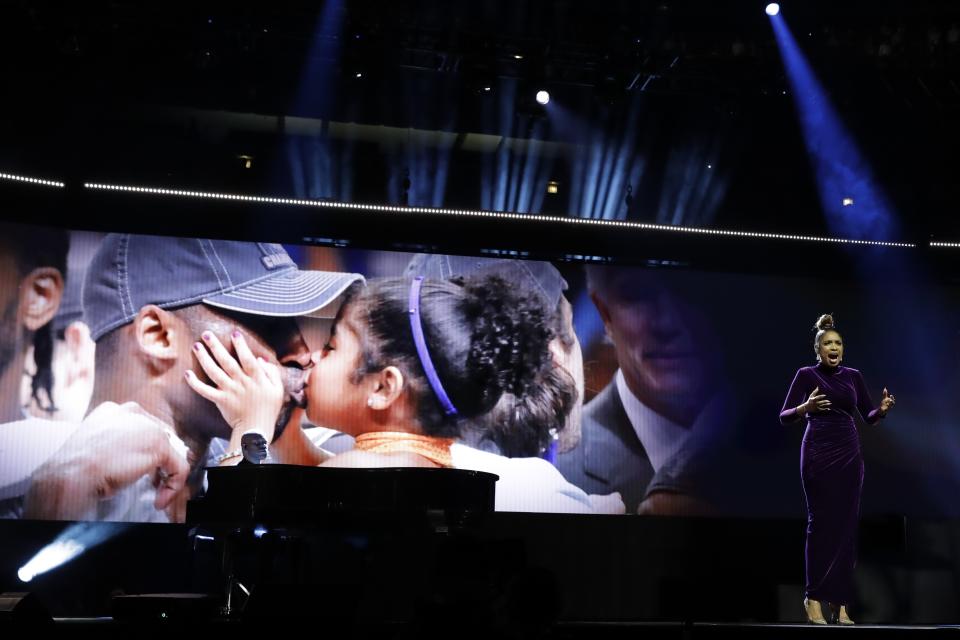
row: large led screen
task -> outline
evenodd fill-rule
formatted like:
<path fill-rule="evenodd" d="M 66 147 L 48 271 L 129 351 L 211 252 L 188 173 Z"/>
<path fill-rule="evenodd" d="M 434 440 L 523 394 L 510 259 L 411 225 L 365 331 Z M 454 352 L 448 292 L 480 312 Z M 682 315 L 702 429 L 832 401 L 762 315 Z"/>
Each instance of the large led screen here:
<path fill-rule="evenodd" d="M 957 420 L 958 292 L 949 286 L 703 272 L 672 267 L 535 261 L 201 239 L 80 232 L 7 225 L 0 236 L 0 513 L 2 517 L 153 522 L 183 521 L 186 501 L 204 492 L 207 467 L 251 463 L 363 467 L 431 467 L 495 472 L 497 510 L 589 514 L 797 517 L 805 513 L 799 461 L 806 418 L 791 419 L 791 409 L 840 413 L 851 421 L 865 462 L 863 513 L 950 517 L 960 516 Z M 840 372 L 834 365 L 862 374 L 856 407 L 814 408 L 812 381 Z M 824 313 L 832 314 L 843 351 L 817 353 L 813 324 Z M 865 420 L 887 395 L 897 399 L 884 418 Z"/>

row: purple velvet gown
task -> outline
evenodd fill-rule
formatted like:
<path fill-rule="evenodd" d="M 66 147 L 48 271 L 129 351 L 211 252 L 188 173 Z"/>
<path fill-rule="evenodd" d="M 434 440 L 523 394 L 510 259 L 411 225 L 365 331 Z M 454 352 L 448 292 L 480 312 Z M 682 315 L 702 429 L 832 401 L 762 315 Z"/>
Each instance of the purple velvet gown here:
<path fill-rule="evenodd" d="M 822 364 L 798 370 L 790 387 L 779 419 L 785 425 L 798 421 L 796 407 L 805 402 L 816 387 L 832 404 L 827 411 L 809 413 L 801 448 L 801 477 L 808 510 L 808 522 L 805 555 L 806 577 L 805 596 L 811 599 L 837 604 L 848 604 L 852 601 L 860 502 L 864 469 L 858 432 L 853 413 L 858 410 L 868 424 L 873 424 L 882 417 L 878 409 L 873 406 L 862 375 L 858 370 L 841 366 L 833 368 Z"/>

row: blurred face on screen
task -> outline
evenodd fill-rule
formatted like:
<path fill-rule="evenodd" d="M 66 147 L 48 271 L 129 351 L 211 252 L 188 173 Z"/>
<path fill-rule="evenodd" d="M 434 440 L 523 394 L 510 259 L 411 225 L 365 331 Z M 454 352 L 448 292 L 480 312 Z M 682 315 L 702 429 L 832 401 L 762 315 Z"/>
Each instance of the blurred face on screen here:
<path fill-rule="evenodd" d="M 702 313 L 692 302 L 695 292 L 686 276 L 637 269 L 610 269 L 604 274 L 605 281 L 592 297 L 603 319 L 607 333 L 614 344 L 619 365 L 629 388 L 640 401 L 666 416 L 683 423 L 692 422 L 705 400 L 710 380 L 710 349 L 708 325 Z"/>
<path fill-rule="evenodd" d="M 19 275 L 15 261 L 11 255 L 0 252 L 0 373 L 5 372 L 11 363 L 18 348 L 18 337 L 19 333 L 17 311 L 19 292 Z"/>
<path fill-rule="evenodd" d="M 18 252 L 9 244 L 15 240 L 0 240 L 0 423 L 23 418 L 21 395 L 26 356 L 35 334 L 50 322 L 58 309 L 64 288 L 63 275 L 58 268 L 42 265 L 24 267 L 18 260 Z M 19 238 L 26 248 L 30 248 L 29 238 Z"/>
<path fill-rule="evenodd" d="M 199 304 L 174 310 L 164 310 L 152 305 L 143 306 L 133 323 L 120 327 L 97 344 L 97 367 L 92 408 L 106 401 L 118 402 L 136 401 L 149 412 L 172 422 L 181 436 L 199 446 L 213 437 L 230 437 L 230 428 L 215 405 L 194 392 L 184 381 L 184 374 L 189 368 L 204 382 L 212 384 L 197 360 L 194 344 L 202 343 L 205 332 L 211 332 L 234 355 L 232 333 L 239 330 L 254 355 L 274 364 L 285 364 L 301 368 L 309 366 L 309 354 L 295 319 L 267 317 L 226 311 Z"/>
<path fill-rule="evenodd" d="M 313 368 L 309 372 L 307 387 L 307 416 L 311 423 L 327 426 L 351 434 L 360 433 L 366 420 L 368 390 L 353 380 L 361 357 L 361 329 L 357 321 L 356 305 L 347 304 L 331 328 L 329 338 L 320 350 L 312 353 Z"/>
<path fill-rule="evenodd" d="M 64 328 L 62 337 L 58 337 L 54 340 L 52 361 L 54 410 L 41 407 L 35 398 L 31 397 L 31 382 L 36 370 L 36 363 L 32 360 L 35 350 L 31 350 L 22 384 L 21 397 L 22 404 L 31 415 L 42 418 L 72 422 L 80 422 L 86 414 L 94 387 L 95 353 L 96 345 L 90 337 L 89 327 L 81 321 L 74 321 Z"/>
<path fill-rule="evenodd" d="M 577 398 L 567 418 L 566 424 L 560 434 L 560 450 L 565 451 L 570 449 L 579 442 L 584 390 L 584 380 L 583 357 L 580 343 L 573 328 L 572 306 L 565 298 L 561 298 L 559 307 L 561 335 L 553 339 L 550 345 L 551 352 L 554 362 L 568 372 L 574 381 L 577 392 Z"/>
<path fill-rule="evenodd" d="M 199 339 L 203 331 L 212 331 L 235 357 L 231 335 L 234 330 L 239 330 L 243 335 L 254 356 L 260 357 L 270 363 L 305 369 L 310 363 L 310 355 L 295 318 L 280 318 L 228 312 L 203 306 L 203 320 L 193 327 L 195 340 Z M 203 400 L 213 422 L 219 427 L 225 426 L 215 405 Z M 190 360 L 193 370 L 202 378 L 206 377 L 191 353 Z M 190 390 L 190 398 L 195 401 L 194 396 L 199 397 Z"/>

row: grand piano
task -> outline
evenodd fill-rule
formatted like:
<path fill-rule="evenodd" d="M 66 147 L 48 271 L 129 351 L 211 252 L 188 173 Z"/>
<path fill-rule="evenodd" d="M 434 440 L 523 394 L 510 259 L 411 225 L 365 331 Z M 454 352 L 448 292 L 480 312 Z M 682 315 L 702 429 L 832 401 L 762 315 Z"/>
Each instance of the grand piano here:
<path fill-rule="evenodd" d="M 469 470 L 412 468 L 345 469 L 271 464 L 250 464 L 207 469 L 207 492 L 188 503 L 186 518 L 191 530 L 196 561 L 218 563 L 223 596 L 221 612 L 227 616 L 275 617 L 293 607 L 310 608 L 317 599 L 338 603 L 326 609 L 326 614 L 352 615 L 360 584 L 383 582 L 377 575 L 394 575 L 396 563 L 448 553 L 437 549 L 458 548 L 487 514 L 493 512 L 497 475 Z M 398 573 L 402 575 L 422 575 L 417 565 Z M 348 578 L 354 585 L 344 589 L 341 582 Z M 407 578 L 407 591 L 414 584 Z"/>
<path fill-rule="evenodd" d="M 186 519 L 188 524 L 203 526 L 253 524 L 280 526 L 321 525 L 330 521 L 353 517 L 395 517 L 442 513 L 452 516 L 467 517 L 493 512 L 497 475 L 469 470 L 421 468 L 381 468 L 361 469 L 309 467 L 277 464 L 227 466 L 207 469 L 207 490 L 203 496 L 188 502 Z"/>

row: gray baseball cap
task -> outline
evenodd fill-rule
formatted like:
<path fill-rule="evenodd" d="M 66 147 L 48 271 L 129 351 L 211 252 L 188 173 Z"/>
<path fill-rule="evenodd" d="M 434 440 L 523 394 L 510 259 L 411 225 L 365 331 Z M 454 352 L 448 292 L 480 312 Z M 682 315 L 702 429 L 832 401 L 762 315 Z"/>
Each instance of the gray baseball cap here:
<path fill-rule="evenodd" d="M 354 282 L 364 280 L 361 274 L 300 270 L 280 244 L 124 234 L 110 234 L 103 239 L 87 270 L 82 292 L 83 316 L 94 340 L 132 321 L 144 305 L 151 304 L 170 309 L 202 303 L 223 309 L 256 315 L 280 317 L 310 316 L 331 318 L 336 314 L 339 296 Z"/>
<path fill-rule="evenodd" d="M 414 255 L 407 267 L 405 275 L 409 277 L 422 276 L 426 278 L 445 279 L 460 276 L 473 276 L 498 275 L 508 283 L 538 295 L 550 309 L 556 308 L 563 291 L 568 288 L 567 283 L 553 264 L 543 261 L 460 256 L 438 254 L 421 254 Z"/>

